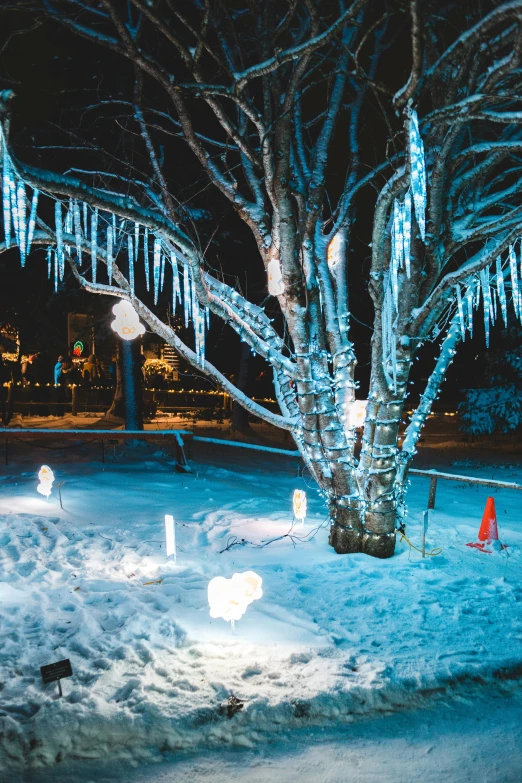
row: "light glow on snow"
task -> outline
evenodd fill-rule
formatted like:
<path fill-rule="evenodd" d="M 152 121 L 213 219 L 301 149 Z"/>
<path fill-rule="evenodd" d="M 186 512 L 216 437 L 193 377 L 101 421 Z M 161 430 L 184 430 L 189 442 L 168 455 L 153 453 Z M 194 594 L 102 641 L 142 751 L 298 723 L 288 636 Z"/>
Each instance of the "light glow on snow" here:
<path fill-rule="evenodd" d="M 54 481 L 54 474 L 51 468 L 47 465 L 43 465 L 40 470 L 38 474 L 39 483 L 37 487 L 37 491 L 41 494 L 48 498 L 51 495 L 52 485 Z"/>
<path fill-rule="evenodd" d="M 116 317 L 111 324 L 112 329 L 124 340 L 130 340 L 134 339 L 145 332 L 145 327 L 140 323 L 138 314 L 129 302 L 123 299 L 113 307 L 113 312 Z"/>
<path fill-rule="evenodd" d="M 262 597 L 262 578 L 252 571 L 248 571 L 241 573 L 236 573 L 229 579 L 222 577 L 215 577 L 208 583 L 208 597 L 211 618 L 222 618 L 227 621 L 235 621 L 241 619 L 249 604 Z"/>

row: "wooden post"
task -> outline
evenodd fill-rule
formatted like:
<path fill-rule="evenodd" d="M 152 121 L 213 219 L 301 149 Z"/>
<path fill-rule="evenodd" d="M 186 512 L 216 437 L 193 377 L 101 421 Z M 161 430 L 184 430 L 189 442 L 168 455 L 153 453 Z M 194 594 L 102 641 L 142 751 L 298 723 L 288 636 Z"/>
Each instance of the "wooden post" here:
<path fill-rule="evenodd" d="M 179 472 L 191 472 L 190 466 L 186 458 L 183 442 L 180 443 L 179 437 L 175 437 L 176 463 L 176 467 L 175 469 Z"/>
<path fill-rule="evenodd" d="M 73 384 L 71 388 L 71 412 L 73 416 L 77 416 L 78 411 L 77 390 L 78 388 L 76 384 Z"/>
<path fill-rule="evenodd" d="M 436 492 L 437 486 L 437 476 L 431 476 L 430 479 L 427 509 L 434 509 L 435 507 Z"/>

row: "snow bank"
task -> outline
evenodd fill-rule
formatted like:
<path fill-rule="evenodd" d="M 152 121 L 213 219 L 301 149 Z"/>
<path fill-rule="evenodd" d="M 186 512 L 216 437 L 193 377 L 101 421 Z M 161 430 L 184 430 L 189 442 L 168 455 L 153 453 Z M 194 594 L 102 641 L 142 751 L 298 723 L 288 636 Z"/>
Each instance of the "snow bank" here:
<path fill-rule="evenodd" d="M 522 541 L 518 492 L 495 493 L 501 539 L 510 546 L 504 553 L 485 555 L 464 545 L 475 539 L 488 489 L 441 481 L 428 535 L 428 546 L 442 546 L 443 555 L 424 560 L 402 542 L 392 560 L 378 561 L 362 555 L 338 556 L 327 546 L 326 509 L 304 481 L 277 470 L 268 475 L 248 467 L 242 454 L 236 471 L 198 465 L 194 475 L 175 474 L 171 467 L 152 459 L 128 466 L 51 465 L 62 488 L 63 511 L 54 494 L 48 502 L 36 493 L 36 472 L 11 473 L 0 480 L 0 769 L 52 765 L 66 758 L 119 758 L 134 762 L 159 759 L 166 751 L 228 744 L 247 748 L 290 727 L 356 720 L 361 716 L 413 706 L 474 681 L 502 680 L 506 686 L 521 674 L 522 600 L 520 545 Z M 209 579 L 251 569 L 263 578 L 263 597 L 249 606 L 234 633 L 228 623 L 210 618 L 206 594 Z M 69 656 L 75 676 L 63 682 L 64 697 L 58 700 L 56 685 L 41 685 L 39 666 Z M 415 477 L 410 496 L 409 538 L 418 544 L 428 482 Z M 281 537 L 291 529 L 293 489 L 308 489 L 309 517 L 293 539 Z M 176 517 L 177 567 L 164 557 L 164 513 Z M 496 472 L 494 477 L 520 482 L 522 470 Z M 490 478 L 492 472 L 475 468 L 468 472 Z"/>

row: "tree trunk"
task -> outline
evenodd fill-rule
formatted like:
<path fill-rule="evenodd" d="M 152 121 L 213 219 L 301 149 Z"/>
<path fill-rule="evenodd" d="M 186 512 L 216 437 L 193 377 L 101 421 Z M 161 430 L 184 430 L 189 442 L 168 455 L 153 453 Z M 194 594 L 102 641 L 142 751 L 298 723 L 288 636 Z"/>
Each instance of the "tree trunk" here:
<path fill-rule="evenodd" d="M 329 540 L 330 544 L 338 554 L 362 553 L 375 557 L 384 559 L 390 557 L 394 554 L 395 542 L 395 531 L 397 518 L 395 502 L 390 500 L 378 504 L 374 504 L 363 513 L 356 499 L 353 506 L 348 506 L 335 498 L 330 503 L 330 520 L 331 524 Z"/>
<path fill-rule="evenodd" d="M 121 345 L 122 357 L 122 372 L 125 419 L 125 430 L 143 430 L 143 380 L 140 362 L 140 356 L 139 345 L 137 341 L 132 341 L 124 340 Z"/>
<path fill-rule="evenodd" d="M 117 345 L 116 362 L 116 373 L 114 394 L 111 406 L 106 412 L 106 416 L 112 416 L 124 419 L 125 415 L 122 364 L 122 352 L 121 341 L 118 341 Z"/>
<path fill-rule="evenodd" d="M 249 383 L 249 365 L 252 354 L 249 346 L 246 342 L 242 342 L 241 346 L 239 366 L 236 386 L 241 391 L 247 394 Z M 232 424 L 234 429 L 241 430 L 249 429 L 248 414 L 247 410 L 236 402 L 234 402 L 233 409 Z"/>
<path fill-rule="evenodd" d="M 385 399 L 369 401 L 364 431 L 364 440 L 359 463 L 354 469 L 356 494 L 343 498 L 332 497 L 330 504 L 331 527 L 330 543 L 338 554 L 360 552 L 379 558 L 387 558 L 393 556 L 395 545 L 395 530 L 397 526 L 397 493 L 396 480 L 398 465 L 397 437 L 403 402 L 396 399 L 386 400 L 387 395 L 381 395 Z"/>
<path fill-rule="evenodd" d="M 126 430 L 143 430 L 143 379 L 140 361 L 140 355 L 139 341 L 128 341 L 120 340 L 117 345 L 116 366 L 116 384 L 112 403 L 106 414 L 108 416 L 113 416 L 124 419 Z"/>

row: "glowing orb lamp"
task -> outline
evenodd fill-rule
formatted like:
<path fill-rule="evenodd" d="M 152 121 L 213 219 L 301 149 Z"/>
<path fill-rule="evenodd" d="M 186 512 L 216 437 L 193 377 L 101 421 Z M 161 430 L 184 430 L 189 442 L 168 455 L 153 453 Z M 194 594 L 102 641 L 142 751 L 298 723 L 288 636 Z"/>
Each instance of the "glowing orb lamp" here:
<path fill-rule="evenodd" d="M 305 491 L 296 489 L 293 494 L 293 509 L 294 517 L 299 520 L 303 521 L 306 517 L 307 511 L 307 500 Z"/>
<path fill-rule="evenodd" d="M 269 293 L 273 296 L 283 295 L 285 289 L 280 264 L 278 259 L 274 257 L 268 264 L 267 270 L 268 276 L 268 287 Z"/>
<path fill-rule="evenodd" d="M 113 312 L 116 317 L 111 324 L 112 329 L 124 340 L 130 340 L 134 339 L 145 332 L 145 327 L 140 323 L 138 314 L 127 300 L 120 300 L 120 302 L 113 307 Z"/>
<path fill-rule="evenodd" d="M 351 428 L 358 428 L 363 426 L 365 420 L 368 401 L 366 400 L 354 400 L 348 404 L 348 411 L 347 415 L 348 425 Z"/>
<path fill-rule="evenodd" d="M 53 472 L 49 466 L 43 465 L 40 470 L 38 474 L 39 484 L 37 487 L 37 491 L 41 494 L 48 498 L 51 494 L 52 486 L 55 477 Z"/>
<path fill-rule="evenodd" d="M 229 579 L 222 577 L 215 577 L 208 584 L 208 598 L 211 617 L 225 619 L 223 620 L 234 622 L 242 617 L 250 603 L 262 597 L 262 578 L 252 571 L 236 573 Z"/>

